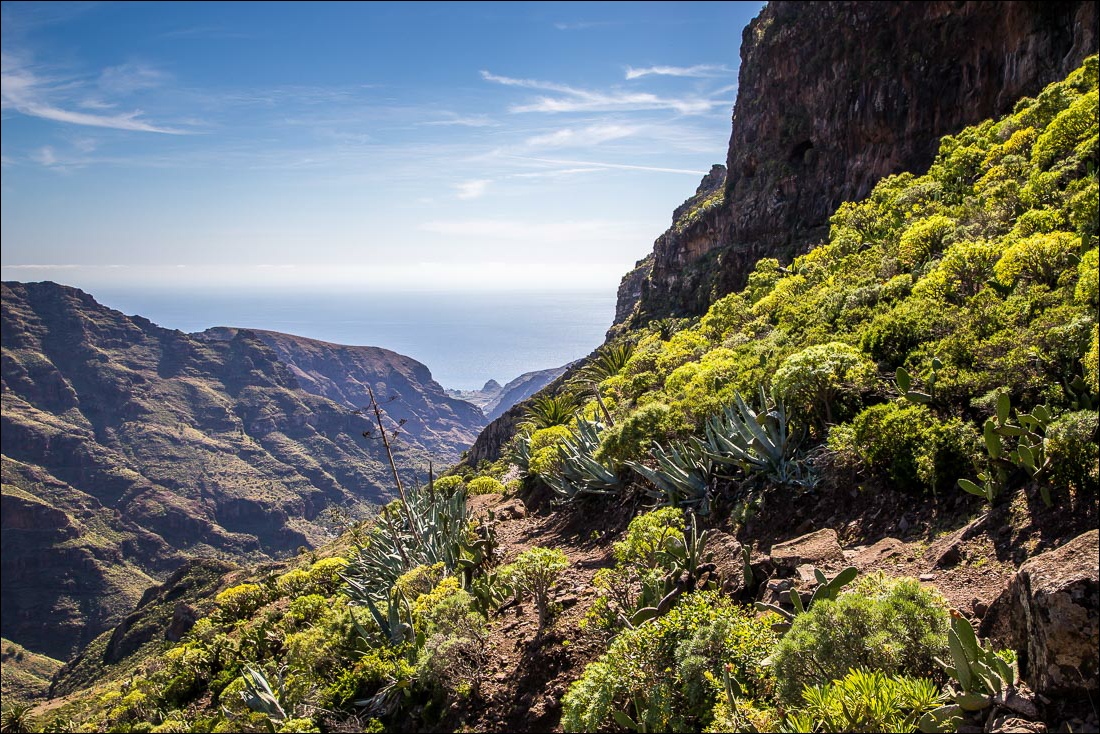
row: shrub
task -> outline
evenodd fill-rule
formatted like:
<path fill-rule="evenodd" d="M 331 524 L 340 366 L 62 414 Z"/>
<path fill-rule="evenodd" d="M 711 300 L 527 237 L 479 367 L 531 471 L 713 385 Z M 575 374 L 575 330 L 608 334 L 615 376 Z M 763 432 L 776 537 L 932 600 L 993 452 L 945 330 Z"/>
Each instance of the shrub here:
<path fill-rule="evenodd" d="M 1045 284 L 1049 286 L 1055 286 L 1059 276 L 1071 263 L 1080 242 L 1078 235 L 1065 232 L 1057 232 L 1048 234 L 1036 234 L 1012 244 L 1004 253 L 994 269 L 998 281 L 1006 286 L 1013 286 L 1019 281 Z"/>
<path fill-rule="evenodd" d="M 310 594 L 293 599 L 290 604 L 288 615 L 298 624 L 311 623 L 322 617 L 329 605 L 328 599 L 318 594 Z"/>
<path fill-rule="evenodd" d="M 551 593 L 562 573 L 570 565 L 567 556 L 560 550 L 541 547 L 535 547 L 523 552 L 510 564 L 500 569 L 499 574 L 516 592 L 519 597 L 532 596 L 537 610 L 539 622 L 537 636 L 540 637 L 545 627 L 553 615 Z"/>
<path fill-rule="evenodd" d="M 488 494 L 502 494 L 506 491 L 504 485 L 495 478 L 487 476 L 482 476 L 474 479 L 469 482 L 467 486 L 469 496 Z"/>
<path fill-rule="evenodd" d="M 842 678 L 817 687 L 808 687 L 803 693 L 803 705 L 785 720 L 789 729 L 795 731 L 853 732 L 914 732 L 922 715 L 940 706 L 938 686 L 931 680 L 897 675 L 886 675 L 880 671 L 852 670 Z"/>
<path fill-rule="evenodd" d="M 613 728 L 623 714 L 631 716 L 638 731 L 691 731 L 706 723 L 719 688 L 709 684 L 727 664 L 744 674 L 746 680 L 760 683 L 748 693 L 762 696 L 770 677 L 762 666 L 776 639 L 771 627 L 772 617 L 756 618 L 754 613 L 712 592 L 689 593 L 667 614 L 623 632 L 612 643 L 607 653 L 588 667 L 562 698 L 562 726 L 565 731 L 601 732 Z"/>
<path fill-rule="evenodd" d="M 620 465 L 625 461 L 638 459 L 644 456 L 654 441 L 666 441 L 675 428 L 675 422 L 670 408 L 663 403 L 655 402 L 644 405 L 611 428 L 605 430 L 601 436 L 600 446 L 595 456 L 598 461 Z"/>
<path fill-rule="evenodd" d="M 456 490 L 464 485 L 464 481 L 463 477 L 456 475 L 444 476 L 434 480 L 434 490 L 443 494 L 450 495 L 454 494 Z"/>
<path fill-rule="evenodd" d="M 1094 496 L 1100 488 L 1100 449 L 1097 442 L 1100 417 L 1094 409 L 1068 413 L 1057 418 L 1046 428 L 1044 446 L 1047 458 L 1052 465 L 1052 478 L 1057 486 L 1091 492 Z"/>
<path fill-rule="evenodd" d="M 956 224 L 955 220 L 941 215 L 934 215 L 927 218 L 918 220 L 909 226 L 901 235 L 898 250 L 898 259 L 906 268 L 913 268 L 923 263 L 940 252 L 953 241 Z"/>
<path fill-rule="evenodd" d="M 774 377 L 773 392 L 792 409 L 807 417 L 815 417 L 824 425 L 844 419 L 858 403 L 859 393 L 873 386 L 877 375 L 874 365 L 854 347 L 841 342 L 832 342 L 807 348 L 789 357 L 781 364 Z"/>
<path fill-rule="evenodd" d="M 973 457 L 978 449 L 978 434 L 972 427 L 955 418 L 942 423 L 930 409 L 923 405 L 896 402 L 869 407 L 858 415 L 851 423 L 836 427 L 830 433 L 828 443 L 830 449 L 865 466 L 871 472 L 887 479 L 900 489 L 907 491 L 937 490 L 954 485 L 957 479 L 974 471 Z"/>
<path fill-rule="evenodd" d="M 266 602 L 266 595 L 264 589 L 256 584 L 246 583 L 223 590 L 215 598 L 215 602 L 224 615 L 231 620 L 242 619 L 250 615 Z"/>
<path fill-rule="evenodd" d="M 796 616 L 790 630 L 779 644 L 774 657 L 774 667 L 780 700 L 789 704 L 798 704 L 805 688 L 817 686 L 845 676 L 850 669 L 871 668 L 892 675 L 930 676 L 937 672 L 933 658 L 946 654 L 950 618 L 946 601 L 938 592 L 923 587 L 914 579 L 890 579 L 879 574 L 862 577 L 834 600 L 821 600 L 806 612 Z"/>
<path fill-rule="evenodd" d="M 1075 297 L 1076 301 L 1091 308 L 1095 314 L 1100 302 L 1100 249 L 1094 248 L 1083 255 L 1078 266 L 1078 279 L 1075 291 Z"/>
<path fill-rule="evenodd" d="M 658 566 L 658 554 L 669 540 L 682 537 L 685 524 L 683 511 L 676 507 L 664 507 L 635 517 L 629 524 L 624 539 L 614 544 L 613 551 L 617 566 L 632 566 L 642 569 L 651 569 Z"/>

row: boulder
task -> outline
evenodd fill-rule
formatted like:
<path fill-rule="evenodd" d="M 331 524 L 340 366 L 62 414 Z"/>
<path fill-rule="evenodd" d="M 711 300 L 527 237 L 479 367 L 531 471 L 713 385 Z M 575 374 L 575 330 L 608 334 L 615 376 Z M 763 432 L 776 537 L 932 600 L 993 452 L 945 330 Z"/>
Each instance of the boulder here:
<path fill-rule="evenodd" d="M 770 558 L 777 568 L 793 572 L 801 565 L 808 564 L 821 569 L 838 569 L 846 566 L 846 560 L 835 529 L 827 528 L 785 542 L 773 545 L 770 552 Z"/>
<path fill-rule="evenodd" d="M 995 644 L 1015 649 L 1019 658 L 1021 675 L 1039 695 L 1081 695 L 1098 690 L 1098 671 L 1097 650 L 1100 643 L 1100 532 L 1092 529 L 1057 549 L 1040 554 L 1024 563 L 990 607 L 982 624 L 981 634 L 992 638 Z"/>
<path fill-rule="evenodd" d="M 896 538 L 886 536 L 870 546 L 855 549 L 845 553 L 849 563 L 859 569 L 861 572 L 877 568 L 889 560 L 901 561 L 905 559 L 907 550 L 904 542 Z"/>
<path fill-rule="evenodd" d="M 708 534 L 706 553 L 715 567 L 715 572 L 720 580 L 722 591 L 727 594 L 737 594 L 745 589 L 743 552 L 741 543 L 727 533 L 712 529 Z"/>

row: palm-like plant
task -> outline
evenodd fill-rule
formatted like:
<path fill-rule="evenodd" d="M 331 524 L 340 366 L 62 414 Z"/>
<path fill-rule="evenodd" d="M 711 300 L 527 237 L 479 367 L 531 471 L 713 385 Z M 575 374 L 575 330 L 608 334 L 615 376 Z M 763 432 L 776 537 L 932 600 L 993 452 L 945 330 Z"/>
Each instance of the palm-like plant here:
<path fill-rule="evenodd" d="M 525 419 L 532 424 L 536 430 L 567 424 L 574 416 L 580 405 L 578 396 L 570 391 L 565 391 L 552 395 L 541 394 L 532 398 L 526 410 Z"/>
<path fill-rule="evenodd" d="M 577 380 L 588 381 L 598 383 L 621 372 L 634 352 L 634 345 L 629 342 L 618 342 L 620 343 L 603 346 L 579 371 L 577 375 Z"/>
<path fill-rule="evenodd" d="M 33 720 L 30 714 L 33 708 L 31 705 L 18 703 L 5 708 L 0 716 L 0 730 L 5 734 L 22 734 L 26 732 L 30 732 L 33 724 Z"/>

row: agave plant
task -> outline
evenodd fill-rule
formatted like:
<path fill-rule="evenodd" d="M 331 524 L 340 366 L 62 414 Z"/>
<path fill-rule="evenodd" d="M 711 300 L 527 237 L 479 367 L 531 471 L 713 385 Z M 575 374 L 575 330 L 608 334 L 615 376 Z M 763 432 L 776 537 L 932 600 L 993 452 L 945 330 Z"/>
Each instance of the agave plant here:
<path fill-rule="evenodd" d="M 806 484 L 812 482 L 803 463 L 798 457 L 797 450 L 803 435 L 792 435 L 789 428 L 789 417 L 781 400 L 771 404 L 761 387 L 760 396 L 761 411 L 757 412 L 736 392 L 735 403 L 709 419 L 705 427 L 705 439 L 698 440 L 701 451 L 718 464 L 737 467 L 749 474 L 760 474 L 780 484 Z"/>
<path fill-rule="evenodd" d="M 657 463 L 657 468 L 650 468 L 639 462 L 625 462 L 628 466 L 650 482 L 654 487 L 646 492 L 654 498 L 665 501 L 668 505 L 689 507 L 700 515 L 709 514 L 713 482 L 716 476 L 714 460 L 698 447 L 698 442 L 685 443 L 673 443 L 666 449 L 655 443 L 650 453 Z"/>
<path fill-rule="evenodd" d="M 358 548 L 341 575 L 345 582 L 344 592 L 356 603 L 364 604 L 369 600 L 381 601 L 388 597 L 389 591 L 399 576 L 415 567 L 443 562 L 448 571 L 453 571 L 462 553 L 462 544 L 466 539 L 468 520 L 465 491 L 461 488 L 449 497 L 420 487 L 407 492 L 408 512 L 399 512 L 384 508 L 364 544 Z"/>
<path fill-rule="evenodd" d="M 242 676 L 245 682 L 245 689 L 240 694 L 244 702 L 252 711 L 265 715 L 267 719 L 267 727 L 270 732 L 276 731 L 276 726 L 286 720 L 287 714 L 279 700 L 282 696 L 282 687 L 279 685 L 279 696 L 272 688 L 264 674 L 250 665 L 246 665 Z"/>
<path fill-rule="evenodd" d="M 600 444 L 600 433 L 604 428 L 597 421 L 579 420 L 571 438 L 564 440 L 558 447 L 561 464 L 560 473 L 555 474 L 551 480 L 551 486 L 562 502 L 570 502 L 585 494 L 594 495 L 616 495 L 623 482 L 617 472 L 595 459 L 594 456 Z"/>

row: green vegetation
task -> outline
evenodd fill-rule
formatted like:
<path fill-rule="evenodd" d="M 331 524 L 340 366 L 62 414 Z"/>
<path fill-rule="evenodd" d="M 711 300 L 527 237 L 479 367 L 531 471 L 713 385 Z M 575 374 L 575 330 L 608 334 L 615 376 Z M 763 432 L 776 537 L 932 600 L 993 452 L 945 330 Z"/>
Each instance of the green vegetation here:
<path fill-rule="evenodd" d="M 804 492 L 828 472 L 856 470 L 871 491 L 888 485 L 935 504 L 959 486 L 991 502 L 1018 490 L 1052 503 L 1096 504 L 1100 473 L 1097 456 L 1097 58 L 1018 107 L 1013 114 L 946 137 L 928 174 L 887 177 L 864 201 L 844 204 L 833 216 L 829 242 L 783 267 L 775 260 L 760 261 L 743 291 L 721 298 L 697 323 L 655 323 L 605 350 L 583 375 L 588 388 L 535 399 L 507 457 L 428 487 L 414 487 L 353 533 L 356 545 L 343 556 L 249 577 L 238 574 L 180 644 L 167 646 L 128 678 L 105 682 L 93 704 L 60 711 L 86 730 L 295 731 L 432 727 L 479 693 L 492 614 L 529 598 L 538 614 L 537 649 L 555 621 L 555 594 L 571 563 L 561 550 L 535 546 L 498 569 L 493 516 L 478 524 L 467 515 L 467 493 L 500 492 L 522 474 L 525 488 L 551 487 L 558 502 L 647 500 L 660 506 L 634 518 L 613 548 L 614 566 L 597 571 L 584 627 L 609 646 L 563 693 L 561 726 L 567 731 L 947 730 L 1016 681 L 1012 659 L 977 639 L 968 621 L 952 616 L 942 595 L 914 579 L 818 573 L 809 603 L 795 590 L 786 609 L 742 607 L 716 590 L 701 516 L 772 495 L 790 503 L 813 500 Z"/>
<path fill-rule="evenodd" d="M 545 459 L 527 474 L 552 486 L 565 501 L 595 494 L 614 496 L 638 490 L 659 501 L 705 512 L 724 502 L 746 501 L 745 476 L 761 474 L 769 485 L 810 485 L 823 451 L 864 475 L 903 490 L 940 496 L 963 487 L 992 501 L 1005 492 L 1025 486 L 1051 502 L 1094 502 L 1098 491 L 1095 431 L 1089 418 L 1099 406 L 1097 312 L 1097 131 L 1095 111 L 1097 60 L 1092 58 L 1063 81 L 1020 103 L 1013 114 L 946 137 L 928 174 L 888 176 L 863 201 L 843 204 L 832 218 L 829 241 L 785 267 L 772 259 L 759 260 L 743 291 L 720 298 L 699 321 L 675 331 L 657 323 L 619 337 L 633 343 L 633 350 L 605 351 L 589 373 L 597 397 L 574 409 L 572 394 L 541 398 L 539 413 L 556 400 L 571 407 L 554 413 L 561 445 L 571 447 L 572 463 Z M 1062 456 L 1085 456 L 1062 470 L 1045 454 L 1047 426 L 1057 423 L 1053 444 Z M 984 451 L 981 427 L 990 416 L 1005 444 L 1000 454 Z M 599 419 L 599 449 L 589 453 L 580 425 Z M 585 483 L 599 468 L 626 481 L 602 483 L 595 493 Z M 1016 424 L 997 417 L 998 395 L 1012 402 Z M 758 413 L 739 397 L 762 393 Z M 1020 423 L 1043 415 L 1042 426 Z"/>

